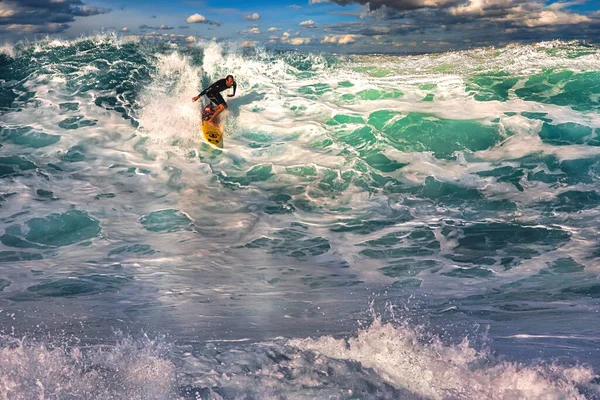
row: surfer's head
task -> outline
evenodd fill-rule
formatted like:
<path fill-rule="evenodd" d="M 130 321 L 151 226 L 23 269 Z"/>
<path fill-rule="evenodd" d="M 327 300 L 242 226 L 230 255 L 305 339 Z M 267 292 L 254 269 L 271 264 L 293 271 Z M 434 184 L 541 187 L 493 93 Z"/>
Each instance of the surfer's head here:
<path fill-rule="evenodd" d="M 227 87 L 231 87 L 235 83 L 234 78 L 232 75 L 227 75 L 226 78 L 226 83 Z"/>

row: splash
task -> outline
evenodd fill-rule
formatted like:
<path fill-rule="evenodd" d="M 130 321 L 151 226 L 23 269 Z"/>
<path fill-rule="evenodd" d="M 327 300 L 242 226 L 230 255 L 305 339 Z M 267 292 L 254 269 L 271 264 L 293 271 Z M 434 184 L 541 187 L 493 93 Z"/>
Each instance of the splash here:
<path fill-rule="evenodd" d="M 395 326 L 375 319 L 371 326 L 358 332 L 356 337 L 345 339 L 336 339 L 330 336 L 313 339 L 291 339 L 288 344 L 303 350 L 310 350 L 331 358 L 357 361 L 367 368 L 372 368 L 394 386 L 408 389 L 418 394 L 436 399 L 458 398 L 463 399 L 504 399 L 508 398 L 545 399 L 585 399 L 576 386 L 586 384 L 593 379 L 593 373 L 590 369 L 579 366 L 570 368 L 554 366 L 526 366 L 505 361 L 495 360 L 489 351 L 478 351 L 469 345 L 469 341 L 465 338 L 459 345 L 444 345 L 438 336 L 424 339 L 425 335 L 407 325 Z"/>
<path fill-rule="evenodd" d="M 104 349 L 100 347 L 68 347 L 64 345 L 54 346 L 24 338 L 19 340 L 3 335 L 0 339 L 0 397 L 19 400 L 57 398 L 130 399 L 136 398 L 157 399 L 174 398 L 173 393 L 176 378 L 174 364 L 163 357 L 168 348 L 159 341 L 148 340 L 136 341 L 130 338 L 123 339 L 112 348 Z"/>
<path fill-rule="evenodd" d="M 13 44 L 5 43 L 0 45 L 0 54 L 2 54 L 6 55 L 10 57 L 14 57 L 15 56 L 15 52 Z"/>
<path fill-rule="evenodd" d="M 191 98 L 198 93 L 197 87 L 202 73 L 202 69 L 192 65 L 189 57 L 175 52 L 166 55 L 157 53 L 154 63 L 155 70 L 152 77 L 152 83 L 141 93 L 139 101 L 140 110 L 139 119 L 140 126 L 155 142 L 166 142 L 178 138 L 190 139 L 196 135 L 199 130 L 198 104 L 192 102 Z"/>

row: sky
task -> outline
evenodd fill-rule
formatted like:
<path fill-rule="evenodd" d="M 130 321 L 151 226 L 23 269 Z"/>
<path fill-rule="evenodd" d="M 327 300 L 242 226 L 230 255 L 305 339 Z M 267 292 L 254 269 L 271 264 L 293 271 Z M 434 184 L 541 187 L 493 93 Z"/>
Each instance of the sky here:
<path fill-rule="evenodd" d="M 195 45 L 212 40 L 234 42 L 242 46 L 275 48 L 344 53 L 404 53 L 444 51 L 493 46 L 499 47 L 518 42 L 525 43 L 553 40 L 581 40 L 594 44 L 600 44 L 600 0 L 555 1 L 533 0 L 234 0 L 169 0 L 0 0 L 0 43 L 51 36 L 75 38 L 114 30 L 124 37 L 155 41 L 167 41 L 188 45 Z"/>

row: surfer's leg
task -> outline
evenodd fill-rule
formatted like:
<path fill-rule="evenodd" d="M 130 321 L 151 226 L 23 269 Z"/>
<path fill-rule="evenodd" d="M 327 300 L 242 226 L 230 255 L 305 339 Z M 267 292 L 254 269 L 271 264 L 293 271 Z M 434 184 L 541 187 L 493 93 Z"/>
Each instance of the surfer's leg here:
<path fill-rule="evenodd" d="M 221 113 L 226 107 L 223 105 L 218 105 L 214 110 L 214 111 L 212 115 L 208 120 L 207 122 L 211 124 L 214 124 L 213 120 L 215 119 L 217 115 Z"/>
<path fill-rule="evenodd" d="M 214 96 L 215 102 L 217 105 L 211 117 L 209 118 L 208 123 L 213 124 L 213 122 L 217 115 L 221 113 L 227 106 L 226 102 L 220 94 L 221 93 L 216 93 L 212 96 Z"/>

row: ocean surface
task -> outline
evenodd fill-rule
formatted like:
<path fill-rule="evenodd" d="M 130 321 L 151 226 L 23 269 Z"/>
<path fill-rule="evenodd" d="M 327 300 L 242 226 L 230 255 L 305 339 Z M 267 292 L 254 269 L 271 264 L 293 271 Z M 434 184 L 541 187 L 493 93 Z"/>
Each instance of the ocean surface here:
<path fill-rule="evenodd" d="M 186 47 L 128 41 L 107 34 L 69 41 L 51 39 L 0 45 L 0 399 L 600 399 L 600 49 L 575 42 L 550 42 L 416 56 L 315 54 L 244 48 L 232 43 Z M 213 148 L 200 137 L 200 104 L 190 101 L 201 89 L 231 73 L 239 86 L 224 115 L 224 150 Z"/>

